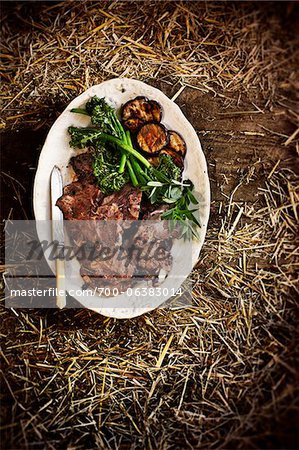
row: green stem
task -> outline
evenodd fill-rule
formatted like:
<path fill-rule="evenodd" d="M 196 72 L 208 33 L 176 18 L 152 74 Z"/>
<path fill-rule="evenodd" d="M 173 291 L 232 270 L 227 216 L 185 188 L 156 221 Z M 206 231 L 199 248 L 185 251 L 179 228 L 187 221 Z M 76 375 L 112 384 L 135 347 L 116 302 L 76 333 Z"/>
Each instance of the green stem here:
<path fill-rule="evenodd" d="M 125 165 L 126 165 L 127 157 L 125 153 L 122 153 L 119 167 L 118 173 L 124 173 Z"/>
<path fill-rule="evenodd" d="M 77 113 L 89 116 L 89 115 L 85 109 L 79 108 L 75 108 L 71 109 L 71 112 L 76 113 Z"/>
<path fill-rule="evenodd" d="M 150 177 L 144 172 L 137 162 L 138 161 L 135 161 L 135 165 L 133 166 L 136 172 L 141 174 L 144 180 L 145 179 L 148 181 L 152 181 Z M 155 169 L 154 168 L 154 172 L 156 176 L 159 181 L 165 183 L 165 182 L 169 182 L 168 178 L 163 174 L 157 170 Z M 129 131 L 126 131 L 127 143 L 133 147 L 132 144 L 130 133 Z"/>
<path fill-rule="evenodd" d="M 133 169 L 131 163 L 129 159 L 127 159 L 127 165 L 130 176 L 133 186 L 138 186 L 138 184 L 139 184 Z"/>
<path fill-rule="evenodd" d="M 141 185 L 145 186 L 150 179 L 147 174 L 143 171 L 136 159 L 131 155 L 130 156 L 130 161 L 134 170 L 137 175 L 139 182 L 140 186 Z M 129 131 L 128 129 L 125 133 L 126 135 L 127 142 L 131 147 L 132 145 L 131 136 Z"/>
<path fill-rule="evenodd" d="M 118 133 L 122 135 L 124 142 L 130 144 L 130 140 L 124 130 L 122 126 L 118 120 L 115 114 L 111 117 L 113 117 L 115 124 L 118 130 Z M 125 152 L 123 150 L 122 153 L 119 169 L 119 173 L 123 173 L 124 171 L 127 159 L 127 156 Z"/>
<path fill-rule="evenodd" d="M 115 112 L 112 116 L 112 120 L 114 123 L 114 128 L 117 130 L 118 134 L 125 138 L 126 136 L 126 134 L 117 116 Z M 127 141 L 128 143 L 130 142 L 128 141 Z"/>
<path fill-rule="evenodd" d="M 148 181 L 152 181 L 152 180 L 148 175 L 140 166 L 138 162 L 132 157 L 130 157 L 130 160 L 135 171 L 138 175 L 142 185 L 146 185 Z"/>
<path fill-rule="evenodd" d="M 129 159 L 133 169 L 139 182 L 139 185 L 146 185 L 147 183 L 147 181 L 142 172 L 143 172 L 140 167 L 140 166 L 136 160 L 135 158 L 130 155 Z"/>
<path fill-rule="evenodd" d="M 133 155 L 137 159 L 144 164 L 147 168 L 151 167 L 151 165 L 148 160 L 144 157 L 136 150 L 130 145 L 127 144 L 120 139 L 114 136 L 104 133 L 103 133 L 98 129 L 94 127 L 86 127 L 79 130 L 85 130 L 83 131 L 87 138 L 90 133 L 95 133 L 95 135 L 90 137 L 96 138 L 100 140 L 107 141 L 115 144 L 120 148 Z M 69 127 L 70 135 L 72 129 L 76 130 L 76 127 Z"/>
<path fill-rule="evenodd" d="M 126 139 L 128 144 L 132 146 L 131 136 L 130 135 L 130 131 L 129 130 L 125 131 L 125 133 Z"/>
<path fill-rule="evenodd" d="M 99 139 L 117 144 L 120 148 L 126 151 L 132 155 L 141 162 L 148 168 L 152 166 L 151 165 L 148 160 L 144 157 L 130 145 L 126 144 L 119 139 L 113 136 L 109 135 L 105 133 L 102 133 L 99 137 Z"/>

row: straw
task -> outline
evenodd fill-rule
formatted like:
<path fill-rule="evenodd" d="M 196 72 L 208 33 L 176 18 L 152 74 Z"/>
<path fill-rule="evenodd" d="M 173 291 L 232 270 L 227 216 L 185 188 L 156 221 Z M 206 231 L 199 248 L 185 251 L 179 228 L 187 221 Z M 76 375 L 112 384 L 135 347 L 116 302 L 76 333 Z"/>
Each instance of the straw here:
<path fill-rule="evenodd" d="M 2 442 L 5 448 L 134 449 L 200 448 L 204 449 L 251 448 L 296 448 L 294 435 L 298 413 L 298 216 L 299 190 L 298 175 L 282 148 L 295 158 L 298 151 L 298 113 L 296 107 L 298 56 L 297 36 L 294 30 L 295 4 L 269 4 L 221 2 L 66 2 L 52 4 L 45 2 L 15 2 L 3 8 L 2 47 L 2 131 L 27 128 L 49 127 L 71 99 L 92 85 L 116 76 L 136 78 L 166 90 L 176 101 L 188 105 L 187 118 L 192 121 L 189 95 L 194 89 L 228 107 L 214 113 L 225 121 L 244 119 L 256 122 L 256 128 L 242 132 L 242 146 L 255 145 L 258 158 L 239 173 L 234 164 L 235 185 L 228 189 L 212 187 L 213 199 L 208 233 L 199 261 L 191 276 L 193 283 L 193 305 L 181 310 L 160 309 L 141 317 L 125 321 L 105 318 L 87 310 L 0 310 L 2 373 L 1 407 L 2 411 Z M 226 139 L 233 139 L 235 130 L 203 128 L 199 132 L 203 140 L 213 182 L 215 163 L 208 149 L 221 131 Z M 279 158 L 271 163 L 258 139 L 267 138 Z M 4 174 L 3 179 L 10 182 L 22 208 L 22 184 Z M 258 126 L 259 118 L 270 111 L 277 113 L 275 123 Z M 254 200 L 241 201 L 238 194 L 242 188 L 251 193 Z M 219 185 L 228 182 L 226 173 L 215 180 Z M 282 118 L 288 121 L 288 126 L 278 126 Z"/>

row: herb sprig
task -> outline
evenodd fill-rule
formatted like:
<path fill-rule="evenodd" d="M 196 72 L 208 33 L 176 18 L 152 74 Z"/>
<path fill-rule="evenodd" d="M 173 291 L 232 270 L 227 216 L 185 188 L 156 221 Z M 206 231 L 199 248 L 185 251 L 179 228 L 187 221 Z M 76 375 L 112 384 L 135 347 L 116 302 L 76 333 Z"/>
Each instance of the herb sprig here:
<path fill-rule="evenodd" d="M 169 183 L 163 183 L 155 181 L 149 182 L 142 190 L 146 192 L 152 204 L 157 203 L 166 203 L 172 206 L 161 215 L 161 219 L 171 220 L 174 226 L 179 223 L 181 230 L 181 235 L 189 239 L 193 236 L 199 240 L 198 228 L 201 225 L 193 213 L 197 210 L 195 209 L 189 209 L 191 205 L 195 205 L 199 204 L 192 192 L 193 186 L 189 180 L 181 182 L 172 179 Z"/>

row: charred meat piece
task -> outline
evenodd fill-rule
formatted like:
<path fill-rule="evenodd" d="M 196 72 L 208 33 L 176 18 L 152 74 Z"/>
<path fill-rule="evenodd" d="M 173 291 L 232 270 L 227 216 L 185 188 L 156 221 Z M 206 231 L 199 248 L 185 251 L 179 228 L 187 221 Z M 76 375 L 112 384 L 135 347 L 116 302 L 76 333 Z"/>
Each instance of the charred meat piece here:
<path fill-rule="evenodd" d="M 161 156 L 163 154 L 169 155 L 177 166 L 181 168 L 184 166 L 184 162 L 183 157 L 172 149 L 167 146 L 168 147 L 162 148 L 164 149 L 160 152 Z"/>
<path fill-rule="evenodd" d="M 117 203 L 112 203 L 105 205 L 100 205 L 97 209 L 95 213 L 94 218 L 97 220 L 122 220 L 124 219 L 122 210 Z"/>
<path fill-rule="evenodd" d="M 111 225 L 106 222 L 104 227 L 101 229 L 102 235 L 98 241 L 98 249 L 96 258 L 81 260 L 81 275 L 86 283 L 101 286 L 117 287 L 126 281 L 130 283 L 135 282 L 137 278 L 156 279 L 160 270 L 169 271 L 171 267 L 172 259 L 170 252 L 172 245 L 172 239 L 166 221 L 150 222 L 141 221 L 132 225 L 126 235 L 125 229 L 121 234 L 121 241 L 119 246 L 113 236 L 111 229 L 119 224 L 113 221 Z M 114 230 L 115 235 L 119 236 L 121 232 Z M 98 225 L 101 221 L 93 221 Z M 95 235 L 99 235 L 98 231 Z"/>
<path fill-rule="evenodd" d="M 170 271 L 172 264 L 172 258 L 171 251 L 173 240 L 170 234 L 167 221 L 160 221 L 156 218 L 157 222 L 152 223 L 148 222 L 141 222 L 136 231 L 134 238 L 134 248 L 141 250 L 141 257 L 138 258 L 138 265 L 136 263 L 135 276 L 143 278 L 152 278 L 157 276 L 161 270 L 168 272 Z M 146 257 L 142 257 L 142 255 L 146 255 Z"/>
<path fill-rule="evenodd" d="M 154 154 L 160 151 L 164 147 L 168 144 L 168 134 L 166 128 L 162 124 L 156 123 L 150 123 L 143 126 L 139 131 L 137 135 L 137 142 L 141 150 L 145 152 L 150 154 Z"/>
<path fill-rule="evenodd" d="M 97 185 L 79 181 L 76 181 L 64 187 L 64 194 L 57 200 L 56 205 L 60 208 L 63 213 L 64 219 L 69 220 L 87 220 L 91 219 L 94 210 L 98 205 L 103 198 L 103 195 Z"/>
<path fill-rule="evenodd" d="M 186 144 L 184 140 L 180 134 L 174 131 L 169 131 L 169 141 L 168 148 L 170 148 L 177 153 L 183 157 L 185 156 L 186 152 Z"/>
<path fill-rule="evenodd" d="M 81 266 L 80 273 L 85 282 L 89 285 L 92 285 L 96 287 L 104 287 L 104 286 L 112 288 L 114 287 L 119 288 L 120 284 L 122 287 L 124 283 L 129 281 L 130 285 L 132 285 L 132 279 L 135 268 L 134 262 L 125 257 L 120 258 L 120 247 L 112 243 L 110 247 L 111 252 L 107 254 L 106 238 L 102 237 L 101 241 L 104 245 L 99 244 L 97 251 L 98 257 L 92 260 L 88 259 L 81 261 Z"/>
<path fill-rule="evenodd" d="M 93 154 L 90 152 L 85 152 L 71 158 L 69 163 L 80 181 L 92 184 L 96 184 L 96 177 L 94 176 L 93 167 Z"/>
<path fill-rule="evenodd" d="M 168 220 L 161 220 L 161 215 L 171 208 L 170 204 L 153 205 L 147 202 L 142 206 L 141 215 L 141 219 L 144 221 L 157 221 L 155 222 L 161 221 L 161 225 L 157 232 L 157 236 L 160 236 L 161 239 L 171 240 L 180 238 L 181 234 L 181 225 L 179 222 L 175 224 L 173 221 L 172 226 L 170 230 Z M 155 223 L 154 226 L 157 227 L 157 223 Z"/>
<path fill-rule="evenodd" d="M 161 215 L 169 209 L 169 205 L 160 205 L 160 207 L 156 207 L 154 210 L 150 211 L 149 211 L 143 216 L 143 220 L 161 220 Z"/>
<path fill-rule="evenodd" d="M 141 208 L 140 215 L 141 219 L 144 220 L 160 220 L 162 214 L 167 211 L 170 207 L 170 205 L 168 204 L 163 204 L 159 205 L 155 204 L 152 204 L 148 201 L 144 201 Z"/>
<path fill-rule="evenodd" d="M 157 102 L 153 100 L 149 100 L 145 97 L 136 97 L 136 98 L 127 102 L 123 107 L 121 116 L 124 123 L 126 127 L 130 130 L 134 132 L 138 130 L 143 124 L 150 122 L 160 122 L 162 117 L 162 110 L 161 106 Z"/>
<path fill-rule="evenodd" d="M 99 247 L 97 252 L 100 256 L 91 259 L 85 259 L 81 261 L 81 266 L 80 273 L 87 286 L 118 288 L 119 291 L 132 287 L 134 283 L 133 276 L 136 264 L 130 259 L 119 258 L 120 255 L 117 247 L 121 244 L 126 226 L 117 220 L 137 220 L 139 215 L 142 191 L 127 184 L 122 190 L 104 198 L 94 213 L 91 217 L 92 221 L 83 224 L 78 233 L 78 225 L 72 234 L 77 237 L 76 242 L 78 246 L 82 246 L 85 242 L 98 243 Z M 101 257 L 101 246 L 111 252 L 111 256 L 107 256 L 107 260 Z M 113 220 L 108 224 L 107 220 Z"/>
<path fill-rule="evenodd" d="M 67 227 L 68 235 L 70 236 L 73 243 L 76 247 L 75 252 L 80 261 L 84 261 L 85 259 L 92 260 L 96 259 L 99 252 L 103 251 L 102 247 L 106 248 L 103 253 L 107 254 L 107 250 L 111 254 L 113 247 L 121 244 L 122 238 L 121 236 L 122 230 L 121 222 L 115 221 L 110 222 L 102 220 L 95 220 L 73 220 L 68 222 Z M 84 251 L 80 251 L 80 249 L 84 249 Z"/>
<path fill-rule="evenodd" d="M 61 209 L 66 220 L 125 220 L 137 220 L 139 215 L 141 199 L 142 194 L 140 189 L 127 185 L 120 191 L 110 195 L 111 196 L 104 197 L 97 185 L 83 181 L 76 181 L 64 187 L 64 194 L 57 200 L 56 205 Z"/>
<path fill-rule="evenodd" d="M 95 218 L 101 220 L 101 219 L 124 220 L 137 220 L 139 216 L 141 199 L 142 193 L 140 189 L 131 186 L 128 184 L 118 192 L 116 192 L 104 198 L 102 203 L 95 212 Z"/>
<path fill-rule="evenodd" d="M 70 160 L 70 164 L 76 174 L 78 178 L 89 175 L 93 174 L 93 169 L 92 165 L 93 161 L 93 156 L 91 152 L 85 152 L 71 158 Z"/>
<path fill-rule="evenodd" d="M 77 221 L 73 235 L 77 237 L 75 244 L 80 248 L 88 248 L 92 249 L 92 256 L 86 252 L 85 257 L 80 260 L 81 267 L 80 273 L 87 286 L 100 287 L 121 288 L 126 282 L 132 284 L 132 278 L 134 271 L 134 264 L 127 258 L 120 258 L 120 251 L 122 240 L 122 226 L 117 222 L 113 221 L 109 223 L 107 221 L 93 220 L 87 222 Z"/>

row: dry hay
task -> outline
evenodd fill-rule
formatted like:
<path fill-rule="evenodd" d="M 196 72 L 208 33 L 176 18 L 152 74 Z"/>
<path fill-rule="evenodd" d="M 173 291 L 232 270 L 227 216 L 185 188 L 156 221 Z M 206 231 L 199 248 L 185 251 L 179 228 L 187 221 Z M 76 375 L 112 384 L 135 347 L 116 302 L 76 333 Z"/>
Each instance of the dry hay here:
<path fill-rule="evenodd" d="M 39 310 L 1 310 L 2 362 L 3 377 L 1 411 L 3 421 L 2 440 L 7 448 L 66 448 L 70 449 L 101 448 L 285 448 L 295 444 L 290 437 L 298 410 L 298 341 L 296 296 L 298 292 L 298 176 L 289 168 L 282 163 L 264 171 L 254 203 L 234 201 L 236 190 L 220 202 L 214 202 L 208 236 L 198 265 L 192 274 L 194 306 L 181 310 L 160 310 L 126 322 L 106 319 L 86 310 L 63 311 Z M 236 104 L 242 104 L 242 94 L 246 92 L 253 102 L 258 93 L 266 98 L 268 109 L 275 102 L 281 102 L 294 125 L 298 119 L 293 100 L 295 53 L 288 27 L 282 28 L 277 14 L 267 13 L 267 7 L 220 3 L 135 3 L 133 8 L 130 3 L 64 2 L 59 4 L 42 4 L 33 19 L 22 14 L 23 5 L 14 5 L 20 29 L 14 26 L 10 19 L 4 23 L 4 98 L 3 127 L 40 126 L 53 120 L 51 115 L 88 86 L 117 75 L 132 76 L 152 82 L 163 80 L 179 88 L 187 84 L 215 96 L 230 92 Z M 251 183 L 255 169 L 250 166 L 240 179 L 239 187 Z M 287 145 L 298 145 L 296 130 L 285 138 Z"/>
<path fill-rule="evenodd" d="M 252 98 L 263 96 L 270 105 L 278 89 L 289 99 L 298 86 L 296 71 L 298 67 L 298 40 L 294 31 L 295 24 L 291 20 L 294 13 L 294 4 L 269 8 L 267 4 L 258 8 L 253 4 L 180 2 L 101 2 L 84 1 L 53 3 L 13 4 L 11 13 L 8 7 L 2 10 L 2 97 L 4 108 L 2 115 L 2 127 L 20 126 L 24 122 L 42 127 L 42 118 L 48 118 L 75 96 L 90 86 L 112 77 L 133 77 L 150 82 L 164 81 L 178 86 L 191 84 L 204 92 L 222 96 L 224 92 L 250 92 Z"/>
<path fill-rule="evenodd" d="M 4 431 L 12 448 L 41 448 L 43 441 L 51 448 L 139 448 L 193 448 L 197 446 L 204 448 L 251 448 L 260 443 L 271 444 L 271 427 L 280 423 L 282 415 L 296 413 L 297 377 L 295 367 L 298 332 L 293 315 L 295 310 L 296 272 L 298 253 L 296 238 L 298 223 L 298 179 L 290 170 L 271 173 L 256 205 L 241 205 L 232 201 L 226 205 L 222 226 L 211 229 L 198 268 L 193 272 L 194 288 L 194 306 L 184 310 L 163 310 L 129 321 L 106 319 L 85 310 L 60 312 L 44 311 L 1 311 L 1 333 L 7 338 L 3 350 L 4 390 L 13 397 L 13 410 L 1 408 L 10 420 Z"/>

